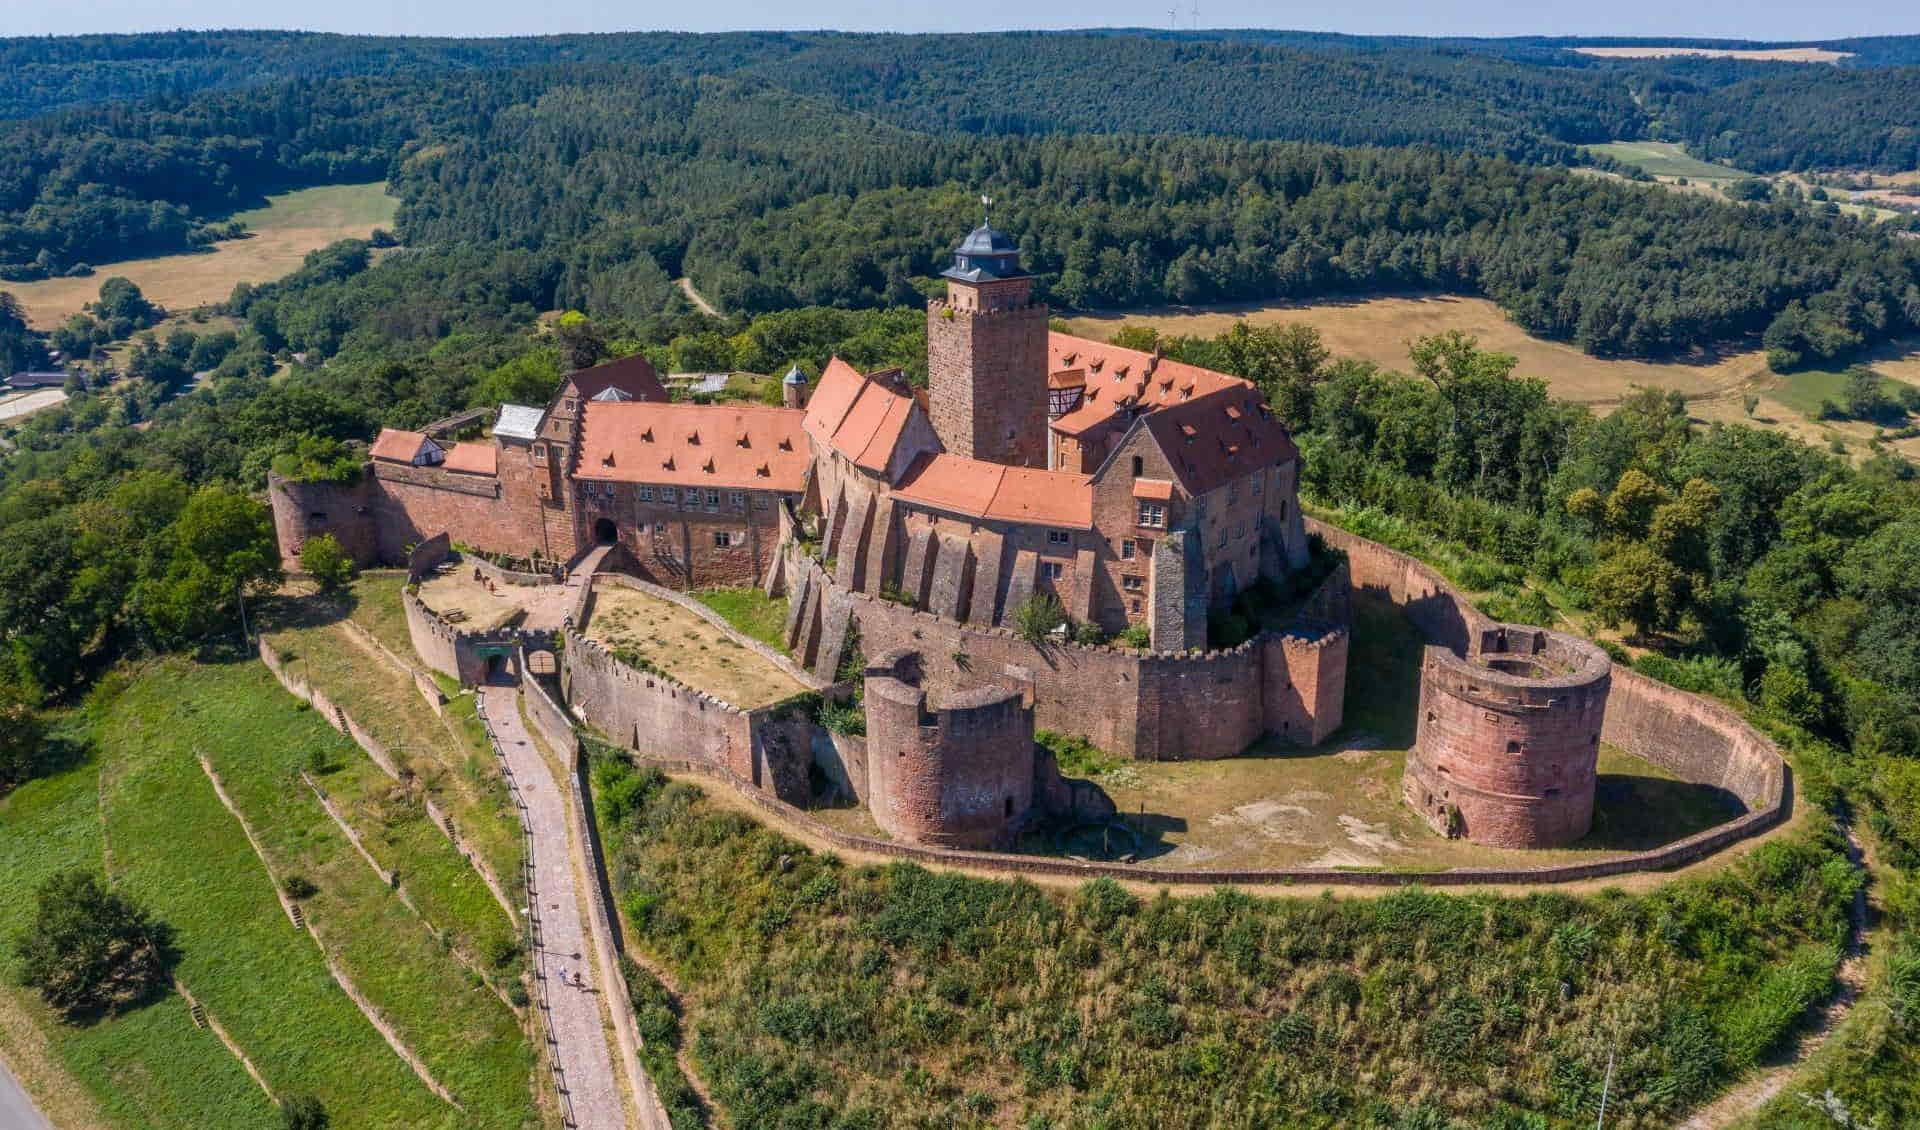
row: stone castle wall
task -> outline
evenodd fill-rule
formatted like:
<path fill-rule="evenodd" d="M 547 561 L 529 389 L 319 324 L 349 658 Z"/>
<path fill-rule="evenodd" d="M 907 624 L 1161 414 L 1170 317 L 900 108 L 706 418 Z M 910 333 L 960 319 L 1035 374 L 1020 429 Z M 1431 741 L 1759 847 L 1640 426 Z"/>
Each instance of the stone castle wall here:
<path fill-rule="evenodd" d="M 268 495 L 278 543 L 284 562 L 291 568 L 298 568 L 298 552 L 308 539 L 330 533 L 357 564 L 364 567 L 380 563 L 378 526 L 373 507 L 373 488 L 370 476 L 364 474 L 351 486 L 290 480 L 270 471 L 268 477 Z"/>
<path fill-rule="evenodd" d="M 1671 771 L 1684 780 L 1726 788 L 1749 808 L 1747 815 L 1655 852 L 1642 853 L 1649 861 L 1605 873 L 1686 862 L 1783 820 L 1791 805 L 1790 772 L 1778 748 L 1731 708 L 1616 666 L 1611 669 L 1600 739 Z M 1307 529 L 1347 553 L 1355 593 L 1388 601 L 1400 608 L 1431 642 L 1458 654 L 1467 651 L 1478 633 L 1498 627 L 1430 567 L 1412 557 L 1311 518 Z"/>
<path fill-rule="evenodd" d="M 1035 645 L 1009 629 L 972 625 L 840 587 L 816 561 L 795 553 L 782 571 L 789 583 L 788 641 L 795 657 L 821 678 L 831 678 L 850 652 L 853 638 L 868 656 L 898 649 L 920 651 L 926 678 L 937 685 L 1001 684 L 1029 688 L 1038 727 L 1078 736 L 1111 753 L 1147 760 L 1203 759 L 1233 756 L 1270 733 L 1304 745 L 1323 739 L 1340 724 L 1349 636 L 1344 624 L 1303 624 L 1293 631 L 1265 633 L 1233 649 L 1199 653 L 1154 652 L 1056 642 Z M 1323 593 L 1321 607 L 1338 608 L 1345 603 Z M 1336 572 L 1326 585 L 1344 586 L 1345 572 Z"/>

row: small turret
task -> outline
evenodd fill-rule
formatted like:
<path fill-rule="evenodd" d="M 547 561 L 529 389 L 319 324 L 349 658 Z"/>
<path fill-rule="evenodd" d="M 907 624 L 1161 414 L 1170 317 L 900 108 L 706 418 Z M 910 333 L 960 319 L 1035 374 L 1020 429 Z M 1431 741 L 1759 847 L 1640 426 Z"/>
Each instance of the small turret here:
<path fill-rule="evenodd" d="M 792 409 L 804 408 L 808 397 L 809 383 L 806 375 L 795 362 L 782 379 L 782 402 L 785 407 Z"/>

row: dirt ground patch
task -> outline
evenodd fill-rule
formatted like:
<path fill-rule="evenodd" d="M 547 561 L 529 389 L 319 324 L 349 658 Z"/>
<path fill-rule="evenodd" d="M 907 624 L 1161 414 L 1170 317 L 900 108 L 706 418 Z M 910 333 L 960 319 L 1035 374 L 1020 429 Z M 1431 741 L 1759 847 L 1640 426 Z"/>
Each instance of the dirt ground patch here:
<path fill-rule="evenodd" d="M 457 569 L 423 581 L 418 594 L 427 607 L 445 618 L 454 619 L 465 630 L 485 631 L 505 625 L 522 612 L 522 605 L 512 598 L 514 586 L 501 586 L 503 593 L 496 594 L 474 579 L 472 569 Z"/>
<path fill-rule="evenodd" d="M 678 605 L 623 587 L 598 585 L 583 633 L 618 653 L 638 658 L 677 680 L 740 708 L 753 708 L 796 695 L 807 689 L 759 654 L 739 643 L 723 630 Z"/>
<path fill-rule="evenodd" d="M 20 419 L 48 407 L 64 402 L 69 396 L 63 389 L 49 388 L 0 397 L 0 423 Z"/>
<path fill-rule="evenodd" d="M 266 207 L 235 215 L 253 233 L 249 238 L 218 243 L 207 253 L 173 255 L 98 265 L 94 276 L 4 284 L 18 299 L 35 329 L 53 329 L 96 299 L 103 280 L 117 276 L 133 281 L 148 299 L 172 311 L 227 300 L 237 282 L 270 282 L 298 269 L 309 252 L 346 238 L 366 238 L 375 227 L 391 225 L 399 201 L 385 194 L 383 182 L 369 184 L 320 186 L 271 197 Z"/>
<path fill-rule="evenodd" d="M 1667 843 L 1719 823 L 1739 811 L 1717 789 L 1680 782 L 1665 770 L 1609 746 L 1602 750 L 1594 832 L 1578 844 L 1556 851 L 1499 849 L 1438 836 L 1399 798 L 1406 750 L 1386 748 L 1373 736 L 1360 734 L 1326 748 L 1305 752 L 1261 750 L 1221 761 L 1127 763 L 1096 778 L 1133 825 L 1146 831 L 1142 864 L 1172 868 L 1266 868 L 1299 866 L 1403 870 L 1546 865 L 1595 861 Z"/>
<path fill-rule="evenodd" d="M 1720 353 L 1704 350 L 1691 359 L 1659 362 L 1591 357 L 1568 344 L 1531 336 L 1510 320 L 1496 304 L 1483 298 L 1429 293 L 1310 303 L 1257 303 L 1092 314 L 1068 320 L 1070 332 L 1107 341 L 1128 323 L 1150 325 L 1164 333 L 1191 336 L 1214 336 L 1241 319 L 1257 325 L 1301 322 L 1315 326 L 1334 356 L 1362 358 L 1391 369 L 1407 371 L 1407 343 L 1414 338 L 1455 329 L 1475 335 L 1483 348 L 1510 353 L 1519 358 L 1516 374 L 1546 380 L 1554 397 L 1600 406 L 1620 401 L 1635 386 L 1675 389 L 1690 399 L 1726 394 L 1766 375 L 1764 356 L 1758 349 Z"/>

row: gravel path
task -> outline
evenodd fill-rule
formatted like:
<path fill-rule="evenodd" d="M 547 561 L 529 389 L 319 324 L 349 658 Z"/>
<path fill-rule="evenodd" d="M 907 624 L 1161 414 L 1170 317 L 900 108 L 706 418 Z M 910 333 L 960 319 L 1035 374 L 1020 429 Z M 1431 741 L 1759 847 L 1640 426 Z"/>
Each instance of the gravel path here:
<path fill-rule="evenodd" d="M 603 987 L 593 966 L 582 894 L 577 888 L 570 853 L 566 795 L 524 728 L 513 687 L 483 687 L 478 689 L 487 722 L 513 779 L 531 835 L 531 878 L 528 898 L 536 919 L 534 967 L 539 983 L 536 995 L 559 1067 L 575 1125 L 585 1130 L 615 1130 L 627 1124 L 602 1011 Z M 587 989 L 560 983 L 559 970 L 586 975 Z"/>

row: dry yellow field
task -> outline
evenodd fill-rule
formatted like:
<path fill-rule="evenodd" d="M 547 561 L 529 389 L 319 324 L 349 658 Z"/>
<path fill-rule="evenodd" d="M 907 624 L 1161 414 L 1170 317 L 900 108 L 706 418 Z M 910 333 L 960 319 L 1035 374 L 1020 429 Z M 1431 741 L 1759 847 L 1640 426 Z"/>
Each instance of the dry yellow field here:
<path fill-rule="evenodd" d="M 1507 318 L 1497 305 L 1486 299 L 1442 294 L 1420 294 L 1304 304 L 1253 304 L 1152 310 L 1134 313 L 1099 313 L 1069 320 L 1071 333 L 1108 340 L 1125 324 L 1146 324 L 1171 335 L 1214 336 L 1242 319 L 1258 326 L 1299 322 L 1315 326 L 1335 357 L 1356 357 L 1404 372 L 1407 368 L 1407 343 L 1414 338 L 1457 329 L 1477 336 L 1482 347 L 1516 355 L 1518 375 L 1546 380 L 1555 397 L 1595 405 L 1615 404 L 1637 386 L 1673 389 L 1690 399 L 1733 394 L 1738 406 L 1738 390 L 1767 376 L 1763 354 L 1756 349 L 1723 354 L 1703 351 L 1696 360 L 1665 362 L 1596 358 L 1568 345 L 1531 336 Z"/>
<path fill-rule="evenodd" d="M 1692 56 L 1764 61 L 1815 63 L 1832 63 L 1851 56 L 1855 53 L 1815 47 L 1760 49 L 1719 49 L 1679 46 L 1594 46 L 1570 48 L 1575 52 L 1604 58 L 1665 58 L 1679 56 Z"/>
<path fill-rule="evenodd" d="M 174 312 L 227 299 L 238 282 L 270 282 L 298 269 L 307 253 L 346 238 L 366 238 L 375 227 L 391 225 L 398 200 L 385 194 L 384 182 L 364 185 L 335 185 L 306 189 L 270 198 L 268 207 L 235 215 L 253 234 L 247 239 L 220 242 L 208 253 L 175 255 L 98 265 L 93 276 L 0 284 L 19 300 L 34 327 L 45 331 L 58 326 L 97 298 L 104 279 L 117 276 L 131 279 L 150 300 Z"/>

